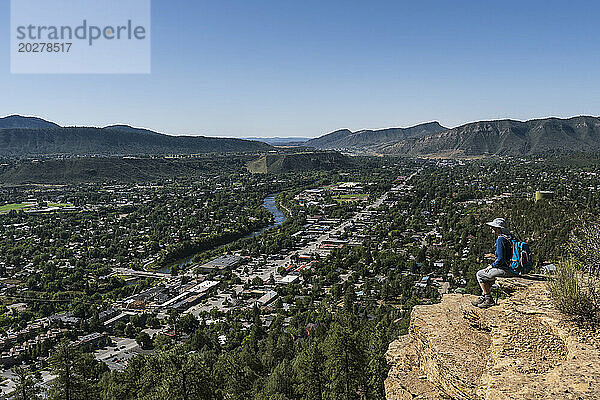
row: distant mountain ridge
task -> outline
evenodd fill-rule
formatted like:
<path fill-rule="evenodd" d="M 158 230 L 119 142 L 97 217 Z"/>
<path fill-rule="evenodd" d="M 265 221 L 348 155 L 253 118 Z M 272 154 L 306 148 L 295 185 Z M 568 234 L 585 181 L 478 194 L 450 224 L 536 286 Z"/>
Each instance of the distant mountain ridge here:
<path fill-rule="evenodd" d="M 246 137 L 242 139 L 263 142 L 273 146 L 303 146 L 305 142 L 311 139 L 307 137 Z"/>
<path fill-rule="evenodd" d="M 509 119 L 473 122 L 449 129 L 436 122 L 427 123 L 408 128 L 392 128 L 380 130 L 365 130 L 354 132 L 346 129 L 333 132 L 306 142 L 306 146 L 322 149 L 330 149 L 392 155 L 450 157 L 476 157 L 492 155 L 501 156 L 518 156 L 548 154 L 562 154 L 572 152 L 594 152 L 600 150 L 600 118 L 591 116 L 580 116 L 565 119 L 555 118 L 534 119 L 526 121 L 518 121 Z"/>
<path fill-rule="evenodd" d="M 345 129 L 336 131 L 303 143 L 272 140 L 251 140 L 232 138 L 218 138 L 199 136 L 170 136 L 150 130 L 123 125 L 113 125 L 102 128 L 90 127 L 63 127 L 40 118 L 13 115 L 0 118 L 0 157 L 77 156 L 102 156 L 188 154 L 240 152 L 259 152 L 273 150 L 271 144 L 283 146 L 295 145 L 311 147 L 321 150 L 343 150 L 356 153 L 420 156 L 449 157 L 516 156 L 600 151 L 600 118 L 591 116 L 581 116 L 564 119 L 549 118 L 518 121 L 509 119 L 473 122 L 449 129 L 442 126 L 437 122 L 430 122 L 406 128 L 392 128 L 377 130 L 362 130 L 355 132 Z"/>
<path fill-rule="evenodd" d="M 136 133 L 143 133 L 148 134 L 161 135 L 160 134 L 154 131 L 143 128 L 138 128 L 127 125 L 111 125 L 103 128 L 101 129 L 109 130 L 113 130 L 125 132 Z"/>
<path fill-rule="evenodd" d="M 103 156 L 124 155 L 154 155 L 265 151 L 271 150 L 272 146 L 262 142 L 231 138 L 218 138 L 199 136 L 171 136 L 145 129 L 135 128 L 125 125 L 114 125 L 103 128 L 87 127 L 63 127 L 36 117 L 9 116 L 0 119 L 0 156 L 9 157 L 53 156 L 80 156 L 99 155 Z"/>
<path fill-rule="evenodd" d="M 338 130 L 320 137 L 310 140 L 305 143 L 306 146 L 321 149 L 354 150 L 368 150 L 388 144 L 392 144 L 405 139 L 420 137 L 448 130 L 435 121 L 404 128 L 391 128 L 376 130 L 362 130 L 354 132 L 347 129 Z"/>
<path fill-rule="evenodd" d="M 504 120 L 483 121 L 470 123 L 444 131 L 417 138 L 412 138 L 381 146 L 378 151 L 388 154 L 404 154 L 416 156 L 425 155 L 460 157 L 493 155 L 504 156 L 512 156 L 535 155 L 549 153 L 584 152 L 596 151 L 600 150 L 600 119 L 592 116 L 579 116 L 566 119 L 554 118 L 537 119 L 526 121 Z"/>
<path fill-rule="evenodd" d="M 4 117 L 0 118 L 0 129 L 13 129 L 17 128 L 24 129 L 43 129 L 60 128 L 60 126 L 56 124 L 37 117 L 28 117 L 17 115 L 11 115 Z"/>

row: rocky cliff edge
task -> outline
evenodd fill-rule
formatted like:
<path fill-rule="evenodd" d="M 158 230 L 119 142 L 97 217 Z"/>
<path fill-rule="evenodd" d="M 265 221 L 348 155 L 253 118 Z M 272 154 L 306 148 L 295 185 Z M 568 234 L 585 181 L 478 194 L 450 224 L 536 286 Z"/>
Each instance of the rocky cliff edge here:
<path fill-rule="evenodd" d="M 391 367 L 385 383 L 387 400 L 442 399 L 475 400 L 540 399 L 600 399 L 600 348 L 597 331 L 584 328 L 567 319 L 556 310 L 549 299 L 546 282 L 519 278 L 498 280 L 502 288 L 511 294 L 492 308 L 483 310 L 472 306 L 470 302 L 477 297 L 457 294 L 445 295 L 439 304 L 413 307 L 408 334 L 391 343 L 386 356 Z"/>

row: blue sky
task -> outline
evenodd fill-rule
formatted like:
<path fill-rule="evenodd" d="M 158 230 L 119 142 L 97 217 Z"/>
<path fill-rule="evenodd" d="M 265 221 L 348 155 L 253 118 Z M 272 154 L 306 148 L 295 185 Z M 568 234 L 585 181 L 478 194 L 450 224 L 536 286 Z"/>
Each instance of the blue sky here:
<path fill-rule="evenodd" d="M 10 75 L 9 27 L 10 1 L 0 0 L 0 31 L 5 38 L 0 43 L 3 64 L 0 68 L 0 115 L 17 114 L 36 115 L 66 125 L 97 125 L 125 123 L 173 134 L 200 134 L 214 136 L 317 136 L 339 128 L 360 129 L 410 125 L 435 120 L 450 127 L 477 120 L 503 118 L 525 119 L 551 116 L 600 115 L 600 24 L 596 23 L 600 5 L 596 2 L 560 1 L 293 1 L 152 1 L 152 73 L 148 75 Z"/>

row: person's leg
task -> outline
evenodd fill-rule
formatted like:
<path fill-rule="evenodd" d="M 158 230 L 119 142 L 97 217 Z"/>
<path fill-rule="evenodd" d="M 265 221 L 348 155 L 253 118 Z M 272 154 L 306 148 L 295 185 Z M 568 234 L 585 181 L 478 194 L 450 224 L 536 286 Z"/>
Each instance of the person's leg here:
<path fill-rule="evenodd" d="M 482 294 L 485 295 L 489 295 L 491 292 L 491 288 L 493 283 L 487 282 L 481 282 L 480 285 L 482 289 Z"/>
<path fill-rule="evenodd" d="M 491 287 L 495 281 L 494 277 L 489 273 L 494 269 L 489 267 L 479 270 L 476 274 L 476 278 L 482 290 L 483 295 L 489 294 L 491 291 Z"/>
<path fill-rule="evenodd" d="M 496 305 L 491 295 L 491 288 L 497 277 L 511 277 L 516 275 L 506 270 L 498 268 L 493 268 L 489 267 L 484 270 L 478 271 L 478 280 L 482 288 L 483 294 L 482 296 L 483 300 L 477 302 L 476 306 L 480 308 L 487 308 Z"/>
<path fill-rule="evenodd" d="M 482 290 L 482 294 L 477 300 L 470 302 L 474 306 L 478 306 L 486 301 L 487 297 L 491 297 L 491 286 L 494 282 L 492 277 L 489 276 L 490 267 L 483 269 L 479 270 L 476 275 L 476 278 Z M 491 282 L 490 284 L 490 279 L 492 279 Z"/>

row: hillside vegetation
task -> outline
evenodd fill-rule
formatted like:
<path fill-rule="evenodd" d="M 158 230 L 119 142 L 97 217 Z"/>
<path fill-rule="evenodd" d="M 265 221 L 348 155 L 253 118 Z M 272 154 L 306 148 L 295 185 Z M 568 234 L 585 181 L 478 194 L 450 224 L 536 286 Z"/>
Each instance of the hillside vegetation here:
<path fill-rule="evenodd" d="M 265 151 L 273 148 L 269 145 L 261 142 L 230 138 L 220 138 L 197 136 L 171 136 L 144 129 L 140 129 L 122 125 L 109 126 L 105 128 L 85 127 L 61 127 L 55 124 L 36 118 L 29 117 L 11 116 L 0 119 L 0 157 L 73 156 L 79 156 L 100 155 L 104 156 L 127 155 L 151 155 L 244 152 Z"/>
<path fill-rule="evenodd" d="M 65 184 L 83 182 L 101 182 L 117 180 L 126 182 L 145 181 L 151 181 L 189 177 L 198 178 L 210 171 L 232 172 L 242 170 L 249 157 L 241 155 L 232 155 L 222 156 L 211 154 L 211 155 L 181 158 L 127 158 L 107 157 L 79 158 L 56 160 L 47 160 L 25 161 L 0 166 L 0 181 L 4 184 L 24 184 L 28 183 Z"/>
<path fill-rule="evenodd" d="M 266 154 L 248 163 L 247 167 L 250 172 L 257 173 L 272 173 L 301 172 L 317 170 L 330 170 L 347 167 L 351 164 L 350 158 L 339 153 L 335 152 L 303 152 L 305 153 L 282 154 Z"/>

